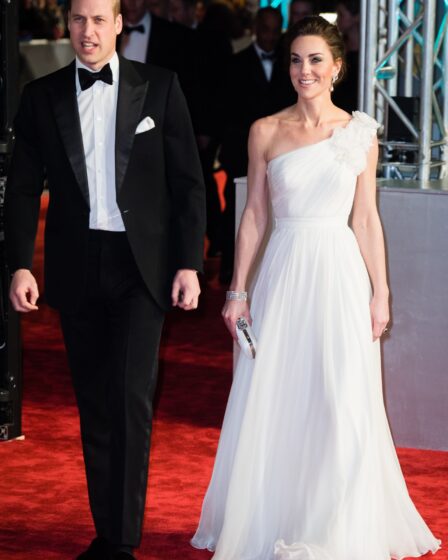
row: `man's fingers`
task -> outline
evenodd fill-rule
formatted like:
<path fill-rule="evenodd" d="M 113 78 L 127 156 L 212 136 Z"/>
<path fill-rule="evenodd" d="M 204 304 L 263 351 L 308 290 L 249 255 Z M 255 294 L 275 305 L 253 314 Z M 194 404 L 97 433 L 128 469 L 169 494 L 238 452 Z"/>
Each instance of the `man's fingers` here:
<path fill-rule="evenodd" d="M 39 294 L 37 286 L 30 286 L 26 288 L 18 288 L 10 293 L 10 297 L 12 304 L 15 310 L 21 312 L 25 312 L 39 309 L 36 304 Z"/>
<path fill-rule="evenodd" d="M 39 295 L 38 287 L 35 279 L 31 272 L 27 269 L 18 269 L 13 275 L 10 288 L 10 300 L 15 310 L 21 312 L 26 312 L 33 311 L 38 309 L 36 303 L 38 299 Z"/>
<path fill-rule="evenodd" d="M 189 270 L 180 270 L 176 275 L 173 284 L 171 298 L 172 296 L 172 305 L 180 308 L 184 310 L 189 310 L 196 309 L 198 305 L 198 300 L 200 292 L 200 288 L 196 272 Z"/>
<path fill-rule="evenodd" d="M 21 296 L 13 295 L 11 297 L 11 302 L 14 309 L 19 312 L 27 312 L 39 309 L 35 304 L 28 301 L 25 296 L 19 295 Z"/>
<path fill-rule="evenodd" d="M 182 293 L 184 292 L 180 292 L 181 295 L 178 299 L 178 307 L 182 308 L 184 310 L 192 310 L 197 308 L 198 306 L 198 295 L 191 294 L 191 293 L 187 291 L 188 292 Z"/>
<path fill-rule="evenodd" d="M 171 296 L 172 301 L 172 305 L 175 306 L 179 304 L 179 299 L 180 287 L 179 283 L 175 282 L 174 281 Z"/>
<path fill-rule="evenodd" d="M 36 305 L 37 299 L 38 301 L 39 293 L 37 287 L 38 286 L 31 286 L 29 292 L 29 303 L 31 303 L 31 305 L 37 308 Z"/>

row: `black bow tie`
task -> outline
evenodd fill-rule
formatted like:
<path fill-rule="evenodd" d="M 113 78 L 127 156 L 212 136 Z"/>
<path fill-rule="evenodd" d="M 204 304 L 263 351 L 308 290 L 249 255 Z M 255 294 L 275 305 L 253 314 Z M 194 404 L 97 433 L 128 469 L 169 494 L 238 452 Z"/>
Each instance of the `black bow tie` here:
<path fill-rule="evenodd" d="M 262 52 L 261 55 L 261 59 L 262 61 L 266 60 L 270 60 L 272 61 L 276 58 L 275 53 L 268 53 Z"/>
<path fill-rule="evenodd" d="M 128 35 L 132 33 L 133 32 L 143 33 L 145 32 L 145 28 L 143 24 L 138 24 L 140 25 L 133 26 L 129 26 L 125 25 L 123 28 L 123 31 L 125 35 Z"/>
<path fill-rule="evenodd" d="M 95 82 L 99 80 L 103 81 L 108 84 L 112 85 L 113 81 L 112 72 L 108 62 L 99 72 L 91 72 L 87 70 L 82 68 L 78 68 L 78 75 L 81 88 L 83 91 L 91 87 Z"/>

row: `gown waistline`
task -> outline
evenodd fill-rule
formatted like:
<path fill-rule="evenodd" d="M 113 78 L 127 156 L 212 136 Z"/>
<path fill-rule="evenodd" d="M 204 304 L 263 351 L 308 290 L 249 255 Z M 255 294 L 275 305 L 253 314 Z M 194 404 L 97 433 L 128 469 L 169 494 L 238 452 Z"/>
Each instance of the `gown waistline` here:
<path fill-rule="evenodd" d="M 333 216 L 331 217 L 300 217 L 274 218 L 275 228 L 291 228 L 324 227 L 348 227 L 348 218 L 344 216 Z"/>

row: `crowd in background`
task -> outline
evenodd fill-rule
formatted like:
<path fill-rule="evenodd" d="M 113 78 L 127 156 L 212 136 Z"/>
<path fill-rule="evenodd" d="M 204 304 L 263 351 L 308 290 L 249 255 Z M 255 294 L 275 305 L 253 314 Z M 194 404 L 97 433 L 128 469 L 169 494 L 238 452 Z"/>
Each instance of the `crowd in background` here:
<path fill-rule="evenodd" d="M 143 62 L 150 62 L 173 70 L 177 73 L 189 106 L 197 139 L 207 190 L 208 256 L 222 255 L 220 281 L 226 285 L 230 280 L 233 264 L 235 193 L 234 178 L 247 174 L 247 140 L 250 126 L 257 119 L 273 113 L 295 102 L 296 94 L 289 80 L 283 18 L 280 11 L 271 7 L 255 10 L 240 3 L 218 0 L 121 0 L 124 25 L 117 49 L 125 57 Z M 336 0 L 333 5 L 337 15 L 337 24 L 345 39 L 347 55 L 347 73 L 333 93 L 335 104 L 350 112 L 357 109 L 358 56 L 359 46 L 359 0 Z M 21 0 L 19 18 L 19 40 L 67 38 L 64 2 L 56 0 Z M 288 27 L 304 17 L 319 13 L 321 7 L 314 0 L 292 0 L 289 7 Z M 214 173 L 219 165 L 226 173 L 225 208 L 222 212 Z"/>
<path fill-rule="evenodd" d="M 55 0 L 21 0 L 19 8 L 19 40 L 41 39 L 54 40 L 62 38 L 66 35 L 67 31 L 65 19 L 64 8 Z"/>

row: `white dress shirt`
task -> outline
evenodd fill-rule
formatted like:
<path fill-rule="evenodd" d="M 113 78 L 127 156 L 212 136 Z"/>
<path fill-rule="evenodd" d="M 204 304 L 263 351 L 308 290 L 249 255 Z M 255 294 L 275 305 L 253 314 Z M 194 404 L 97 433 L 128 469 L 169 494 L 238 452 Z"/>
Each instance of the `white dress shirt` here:
<path fill-rule="evenodd" d="M 128 59 L 144 63 L 146 62 L 146 58 L 151 28 L 151 14 L 147 11 L 143 18 L 138 22 L 132 25 L 125 21 L 125 25 L 132 27 L 139 25 L 143 25 L 144 29 L 144 33 L 134 31 L 127 35 L 122 32 L 122 37 L 121 41 L 120 54 Z"/>
<path fill-rule="evenodd" d="M 91 87 L 82 92 L 78 76 L 78 68 L 84 68 L 88 71 L 92 71 L 76 58 L 76 91 L 87 172 L 90 203 L 90 209 L 89 228 L 110 231 L 126 231 L 116 200 L 115 155 L 115 133 L 119 75 L 119 59 L 115 52 L 113 58 L 109 61 L 112 72 L 113 80 L 112 86 L 100 80 L 96 81 Z"/>
<path fill-rule="evenodd" d="M 270 81 L 272 76 L 274 61 L 274 59 L 262 59 L 262 53 L 270 55 L 274 53 L 267 53 L 260 48 L 256 42 L 255 41 L 254 46 L 258 56 L 259 57 L 263 67 L 267 80 Z"/>

